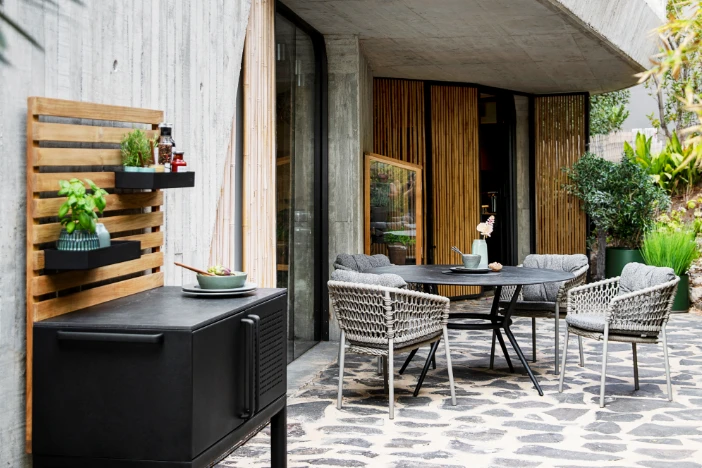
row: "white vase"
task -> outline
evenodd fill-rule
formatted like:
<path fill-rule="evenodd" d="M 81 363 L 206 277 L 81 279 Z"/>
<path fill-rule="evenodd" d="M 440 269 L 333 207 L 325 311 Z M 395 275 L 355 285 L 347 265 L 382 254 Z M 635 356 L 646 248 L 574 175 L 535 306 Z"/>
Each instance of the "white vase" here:
<path fill-rule="evenodd" d="M 480 262 L 478 268 L 485 269 L 483 268 L 488 268 L 488 250 L 486 240 L 482 239 L 475 239 L 472 244 L 472 249 L 471 253 L 476 254 L 481 256 Z"/>
<path fill-rule="evenodd" d="M 103 223 L 96 223 L 96 233 L 98 237 L 99 243 L 99 248 L 105 248 L 111 245 L 110 235 Z"/>

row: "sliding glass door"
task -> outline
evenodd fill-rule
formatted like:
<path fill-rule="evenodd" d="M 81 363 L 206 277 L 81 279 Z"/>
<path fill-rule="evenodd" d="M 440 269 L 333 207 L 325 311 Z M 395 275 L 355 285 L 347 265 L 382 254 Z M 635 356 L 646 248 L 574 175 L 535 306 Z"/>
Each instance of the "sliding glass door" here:
<path fill-rule="evenodd" d="M 277 247 L 276 258 L 278 287 L 288 288 L 289 300 L 288 333 L 288 360 L 297 358 L 320 340 L 320 317 L 321 313 L 319 261 L 320 251 L 319 181 L 316 176 L 319 172 L 320 155 L 318 141 L 320 115 L 317 59 L 312 38 L 292 21 L 278 12 L 276 16 L 276 158 L 277 164 L 276 179 Z"/>

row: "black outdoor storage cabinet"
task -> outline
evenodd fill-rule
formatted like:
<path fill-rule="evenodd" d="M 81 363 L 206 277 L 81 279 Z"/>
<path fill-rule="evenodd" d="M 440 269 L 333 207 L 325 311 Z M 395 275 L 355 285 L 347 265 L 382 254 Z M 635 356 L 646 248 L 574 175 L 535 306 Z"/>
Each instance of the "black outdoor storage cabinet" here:
<path fill-rule="evenodd" d="M 285 289 L 259 289 L 252 295 L 233 298 L 206 299 L 183 297 L 177 287 L 162 287 L 34 324 L 33 411 L 33 455 L 35 468 L 207 467 L 214 463 L 251 432 L 269 420 L 272 424 L 272 467 L 286 466 L 286 423 L 285 419 L 287 295 Z"/>

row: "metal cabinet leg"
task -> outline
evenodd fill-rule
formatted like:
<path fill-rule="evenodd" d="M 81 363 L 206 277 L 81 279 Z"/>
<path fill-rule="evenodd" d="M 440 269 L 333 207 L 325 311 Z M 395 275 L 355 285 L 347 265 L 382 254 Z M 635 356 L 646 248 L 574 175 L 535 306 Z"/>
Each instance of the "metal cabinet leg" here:
<path fill-rule="evenodd" d="M 287 424 L 286 407 L 283 407 L 280 411 L 271 418 L 271 468 L 287 468 Z"/>

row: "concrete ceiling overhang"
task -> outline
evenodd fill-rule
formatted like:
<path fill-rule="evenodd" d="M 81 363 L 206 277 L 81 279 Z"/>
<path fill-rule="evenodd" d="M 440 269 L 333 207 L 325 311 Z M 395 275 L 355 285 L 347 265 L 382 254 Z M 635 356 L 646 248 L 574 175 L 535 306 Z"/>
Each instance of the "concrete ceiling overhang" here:
<path fill-rule="evenodd" d="M 651 30 L 662 22 L 649 3 L 662 0 L 283 0 L 287 6 L 324 35 L 357 35 L 364 54 L 372 67 L 374 76 L 473 83 L 531 93 L 604 92 L 632 86 L 638 81 L 633 75 L 643 70 L 656 47 Z"/>

